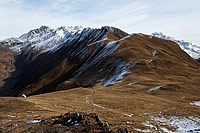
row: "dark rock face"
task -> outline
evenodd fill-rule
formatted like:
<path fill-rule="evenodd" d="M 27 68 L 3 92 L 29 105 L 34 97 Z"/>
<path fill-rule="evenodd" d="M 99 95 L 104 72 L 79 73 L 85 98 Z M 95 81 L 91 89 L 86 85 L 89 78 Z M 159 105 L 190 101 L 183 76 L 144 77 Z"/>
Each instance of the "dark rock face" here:
<path fill-rule="evenodd" d="M 49 125 L 49 123 L 52 127 L 57 126 L 57 128 L 61 128 L 61 127 L 67 131 L 76 132 L 95 132 L 108 133 L 112 133 L 113 131 L 106 126 L 105 125 L 103 121 L 101 121 L 101 120 L 97 114 L 93 114 L 79 113 L 78 112 L 72 113 L 69 112 L 64 115 L 53 117 L 50 118 L 46 120 L 43 120 L 43 124 Z M 121 128 L 116 132 L 123 133 L 128 133 L 128 131 L 125 127 L 125 129 L 121 129 Z"/>
<path fill-rule="evenodd" d="M 118 131 L 120 133 L 128 133 L 128 130 L 126 128 L 124 129 L 119 128 Z"/>
<path fill-rule="evenodd" d="M 200 63 L 200 58 L 198 59 L 195 60 Z"/>

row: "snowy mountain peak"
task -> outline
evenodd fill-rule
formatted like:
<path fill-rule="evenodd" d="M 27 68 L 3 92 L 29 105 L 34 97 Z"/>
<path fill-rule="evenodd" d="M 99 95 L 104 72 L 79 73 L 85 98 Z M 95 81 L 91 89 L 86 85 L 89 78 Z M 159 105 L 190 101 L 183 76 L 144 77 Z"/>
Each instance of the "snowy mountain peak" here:
<path fill-rule="evenodd" d="M 172 37 L 164 35 L 163 33 L 159 32 L 154 32 L 150 35 L 152 36 L 163 39 L 168 40 L 175 42 L 180 46 L 183 51 L 184 51 L 193 58 L 196 59 L 200 59 L 200 43 L 194 42 L 189 42 L 182 40 L 178 40 Z"/>
<path fill-rule="evenodd" d="M 83 31 L 84 28 L 81 26 L 73 26 L 75 27 L 71 26 L 69 27 L 63 26 L 60 27 L 56 29 L 55 30 L 56 33 L 61 35 L 62 37 L 62 34 L 69 33 L 67 34 L 72 34 L 72 35 L 76 33 L 77 31 L 79 33 Z"/>
<path fill-rule="evenodd" d="M 60 48 L 60 46 L 65 44 L 65 42 L 69 42 L 73 41 L 77 39 L 80 41 L 83 39 L 87 38 L 89 34 L 94 32 L 92 31 L 97 31 L 95 37 L 100 36 L 98 35 L 102 33 L 100 32 L 104 32 L 105 27 L 102 27 L 101 29 L 85 28 L 81 27 L 83 26 L 67 26 L 69 27 L 63 26 L 59 27 L 55 29 L 52 29 L 44 25 L 39 28 L 35 29 L 34 29 L 22 35 L 18 38 L 10 38 L 3 41 L 6 44 L 4 45 L 8 45 L 13 52 L 17 54 L 19 54 L 23 51 L 28 48 L 29 51 L 40 51 L 40 53 L 50 51 L 52 52 Z M 103 36 L 104 40 L 106 38 L 107 34 L 104 35 L 106 36 Z"/>
<path fill-rule="evenodd" d="M 77 32 L 81 32 L 84 28 L 81 26 L 74 26 L 74 27 L 72 26 L 68 27 L 62 26 L 56 29 L 52 29 L 47 26 L 42 25 L 40 28 L 34 29 L 30 31 L 29 32 L 24 34 L 19 37 L 19 39 L 25 40 L 29 40 L 37 38 L 48 34 L 48 35 L 52 34 L 53 35 L 57 34 L 61 36 L 62 37 L 66 34 L 73 34 Z"/>
<path fill-rule="evenodd" d="M 176 40 L 172 37 L 164 35 L 162 32 L 154 32 L 150 35 L 152 36 L 156 36 L 155 37 L 168 40 Z"/>
<path fill-rule="evenodd" d="M 56 29 L 57 30 L 61 30 L 71 32 L 83 31 L 81 30 L 85 29 L 81 26 L 73 26 L 65 27 L 67 26 L 62 26 Z"/>
<path fill-rule="evenodd" d="M 44 31 L 51 28 L 47 27 L 49 26 L 42 25 L 39 29 Z"/>
<path fill-rule="evenodd" d="M 82 32 L 84 28 L 81 26 L 70 26 L 68 27 L 62 26 L 58 28 L 54 29 L 52 29 L 47 26 L 42 25 L 41 27 L 34 29 L 22 35 L 18 38 L 9 38 L 3 41 L 4 43 L 5 41 L 5 45 L 9 45 L 11 50 L 16 53 L 19 54 L 26 48 L 29 47 L 34 50 L 42 50 L 42 52 L 45 52 L 55 48 L 56 47 L 62 44 L 67 40 L 71 38 L 77 33 L 78 35 Z"/>
<path fill-rule="evenodd" d="M 26 40 L 31 39 L 32 39 L 37 36 L 41 34 L 47 33 L 50 32 L 51 29 L 49 27 L 42 25 L 44 26 L 39 27 L 41 28 L 34 29 L 30 31 L 27 33 L 26 33 L 19 37 L 19 38 L 25 40 L 23 39 L 28 39 Z"/>

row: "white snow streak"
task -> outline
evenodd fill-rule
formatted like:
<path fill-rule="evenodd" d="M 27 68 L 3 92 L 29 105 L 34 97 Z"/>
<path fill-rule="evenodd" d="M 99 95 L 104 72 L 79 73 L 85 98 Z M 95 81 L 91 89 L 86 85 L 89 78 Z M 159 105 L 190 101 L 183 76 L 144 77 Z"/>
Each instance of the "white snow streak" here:
<path fill-rule="evenodd" d="M 129 85 L 133 85 L 137 83 L 138 82 L 134 82 L 127 84 L 127 85 L 131 86 Z"/>
<path fill-rule="evenodd" d="M 160 85 L 162 86 L 158 86 L 150 89 L 146 92 L 156 91 L 154 90 L 158 90 L 164 85 Z"/>
<path fill-rule="evenodd" d="M 41 122 L 41 120 L 30 120 L 26 123 L 37 123 Z"/>
<path fill-rule="evenodd" d="M 194 101 L 190 103 L 191 105 L 200 106 L 200 101 Z"/>

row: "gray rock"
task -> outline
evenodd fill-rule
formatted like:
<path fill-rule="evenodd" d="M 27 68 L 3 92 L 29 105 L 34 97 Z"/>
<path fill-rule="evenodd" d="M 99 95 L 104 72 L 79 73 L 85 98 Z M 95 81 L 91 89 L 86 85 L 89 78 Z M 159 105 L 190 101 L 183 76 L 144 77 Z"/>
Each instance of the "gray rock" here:
<path fill-rule="evenodd" d="M 97 122 L 100 127 L 104 127 L 104 125 L 100 118 L 97 116 L 96 115 L 96 120 Z"/>

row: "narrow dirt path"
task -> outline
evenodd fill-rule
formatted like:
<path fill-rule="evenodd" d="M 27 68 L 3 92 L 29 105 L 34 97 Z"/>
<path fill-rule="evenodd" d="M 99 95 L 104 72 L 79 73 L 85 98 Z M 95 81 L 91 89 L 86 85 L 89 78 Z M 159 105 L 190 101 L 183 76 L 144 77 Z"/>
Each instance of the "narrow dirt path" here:
<path fill-rule="evenodd" d="M 134 114 L 130 114 L 122 113 L 118 111 L 116 111 L 112 109 L 107 108 L 96 104 L 91 101 L 88 100 L 88 97 L 85 98 L 85 99 L 87 103 L 91 104 L 95 106 L 109 111 L 114 112 L 118 114 L 121 114 L 125 116 L 132 117 L 134 116 Z"/>

